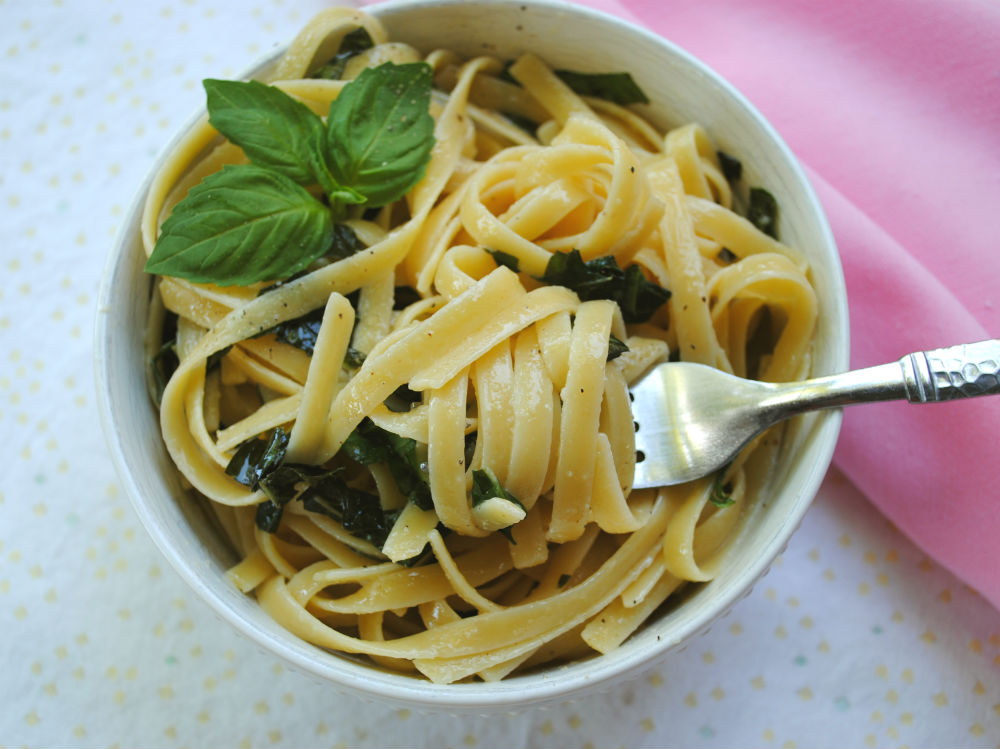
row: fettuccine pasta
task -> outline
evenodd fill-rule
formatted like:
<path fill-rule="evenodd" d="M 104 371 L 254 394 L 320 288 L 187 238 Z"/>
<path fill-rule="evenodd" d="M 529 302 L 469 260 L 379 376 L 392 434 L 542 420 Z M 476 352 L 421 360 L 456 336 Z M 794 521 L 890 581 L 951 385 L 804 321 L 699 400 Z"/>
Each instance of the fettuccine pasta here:
<path fill-rule="evenodd" d="M 156 280 L 148 346 L 153 372 L 164 340 L 178 357 L 159 398 L 163 439 L 184 479 L 210 502 L 240 559 L 228 576 L 288 630 L 319 647 L 366 656 L 384 669 L 418 673 L 437 683 L 501 679 L 514 671 L 614 650 L 683 585 L 711 579 L 750 511 L 752 462 L 767 462 L 776 440 L 763 438 L 718 476 L 665 490 L 631 490 L 636 454 L 628 387 L 650 367 L 674 357 L 773 382 L 806 375 L 817 307 L 804 256 L 765 233 L 733 208 L 739 201 L 708 135 L 697 123 L 662 132 L 627 107 L 577 94 L 540 58 L 528 53 L 509 65 L 488 56 L 465 60 L 444 49 L 425 54 L 389 39 L 377 20 L 353 9 L 333 9 L 315 18 L 280 59 L 267 81 L 322 115 L 361 69 L 379 64 L 424 61 L 433 69 L 434 148 L 422 179 L 402 199 L 379 209 L 352 208 L 342 222 L 362 245 L 353 255 L 313 262 L 305 273 L 277 284 L 220 287 L 163 275 Z M 293 494 L 326 480 L 326 470 L 351 497 L 375 497 L 385 533 L 358 532 L 349 519 L 299 499 L 276 506 L 271 492 L 236 481 L 231 466 L 240 448 L 278 432 L 287 435 L 282 461 L 301 468 Z M 151 255 L 163 222 L 194 185 L 225 166 L 247 162 L 243 149 L 221 138 L 205 118 L 176 145 L 151 185 L 142 226 L 146 253 Z M 573 255 L 585 264 L 604 257 L 670 295 L 641 321 L 625 317 L 622 303 L 544 280 L 553 257 Z M 375 45 L 349 58 L 338 80 L 307 77 L 336 53 L 345 35 L 361 27 Z M 281 339 L 275 328 L 311 316 L 318 326 L 311 352 Z M 402 448 L 385 459 L 362 460 L 353 451 L 364 435 Z M 397 474 L 399 455 L 409 455 L 424 501 Z M 274 528 L 261 528 L 261 505 L 280 511 Z M 477 481 L 503 488 L 484 497 Z M 176 335 L 163 334 L 165 320 L 176 321 Z"/>

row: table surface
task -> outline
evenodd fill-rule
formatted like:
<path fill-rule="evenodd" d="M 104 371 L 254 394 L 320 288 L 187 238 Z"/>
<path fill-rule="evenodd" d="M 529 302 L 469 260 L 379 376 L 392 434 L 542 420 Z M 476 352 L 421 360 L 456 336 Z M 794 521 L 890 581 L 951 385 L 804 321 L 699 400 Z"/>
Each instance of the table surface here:
<path fill-rule="evenodd" d="M 0 224 L 0 428 L 7 457 L 0 495 L 0 739 L 0 746 L 510 746 L 564 747 L 717 746 L 997 746 L 1000 741 L 1000 614 L 974 592 L 930 560 L 880 515 L 836 470 L 831 471 L 806 519 L 768 575 L 726 618 L 650 671 L 604 694 L 513 715 L 455 717 L 396 709 L 341 693 L 293 670 L 236 634 L 187 589 L 154 549 L 119 486 L 101 435 L 93 378 L 92 335 L 98 285 L 118 223 L 158 150 L 202 102 L 201 78 L 235 76 L 273 47 L 290 39 L 324 2 L 192 0 L 135 3 L 122 0 L 0 0 L 0 196 L 4 219 Z"/>

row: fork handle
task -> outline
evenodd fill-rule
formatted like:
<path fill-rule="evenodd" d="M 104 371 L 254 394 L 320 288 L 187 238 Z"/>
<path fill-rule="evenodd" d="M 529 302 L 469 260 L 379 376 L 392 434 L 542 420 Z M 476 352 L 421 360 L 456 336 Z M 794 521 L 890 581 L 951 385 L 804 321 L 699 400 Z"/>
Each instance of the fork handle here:
<path fill-rule="evenodd" d="M 938 402 L 990 394 L 1000 394 L 1000 340 L 988 340 L 911 354 L 898 360 L 903 372 L 906 397 L 912 403 Z"/>
<path fill-rule="evenodd" d="M 775 423 L 791 415 L 819 409 L 834 408 L 858 403 L 905 399 L 913 403 L 938 402 L 983 395 L 1000 394 L 1000 339 L 978 342 L 911 354 L 895 362 L 799 382 L 774 384 L 770 397 L 762 402 L 768 423 Z"/>

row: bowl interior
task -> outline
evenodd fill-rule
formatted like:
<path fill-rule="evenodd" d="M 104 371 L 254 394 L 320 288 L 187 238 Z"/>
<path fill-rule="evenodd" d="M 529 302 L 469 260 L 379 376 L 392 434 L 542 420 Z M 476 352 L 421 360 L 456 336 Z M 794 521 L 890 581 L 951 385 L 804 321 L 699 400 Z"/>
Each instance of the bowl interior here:
<path fill-rule="evenodd" d="M 415 707 L 460 710 L 506 709 L 569 697 L 641 668 L 702 629 L 745 594 L 782 548 L 804 514 L 829 464 L 841 421 L 835 412 L 801 421 L 789 432 L 764 508 L 729 555 L 718 578 L 687 595 L 682 606 L 670 606 L 612 654 L 487 684 L 434 685 L 323 651 L 290 635 L 222 576 L 236 558 L 199 501 L 186 492 L 162 444 L 157 415 L 146 394 L 143 370 L 143 332 L 151 280 L 142 271 L 144 259 L 138 227 L 148 181 L 130 210 L 105 273 L 97 320 L 96 365 L 105 431 L 123 483 L 150 535 L 183 578 L 224 618 L 257 643 L 310 673 L 353 692 Z M 813 375 L 846 370 L 848 343 L 845 289 L 837 252 L 821 208 L 792 154 L 762 117 L 734 89 L 692 57 L 658 37 L 619 20 L 579 7 L 552 1 L 495 2 L 460 0 L 420 0 L 379 5 L 367 9 L 387 26 L 391 39 L 408 42 L 425 52 L 444 46 L 468 57 L 486 53 L 508 59 L 530 49 L 557 67 L 592 72 L 629 71 L 653 101 L 643 113 L 662 128 L 695 120 L 705 126 L 718 147 L 742 159 L 746 183 L 766 186 L 780 202 L 782 239 L 805 252 L 811 263 L 820 306 Z M 249 72 L 260 73 L 273 59 Z"/>

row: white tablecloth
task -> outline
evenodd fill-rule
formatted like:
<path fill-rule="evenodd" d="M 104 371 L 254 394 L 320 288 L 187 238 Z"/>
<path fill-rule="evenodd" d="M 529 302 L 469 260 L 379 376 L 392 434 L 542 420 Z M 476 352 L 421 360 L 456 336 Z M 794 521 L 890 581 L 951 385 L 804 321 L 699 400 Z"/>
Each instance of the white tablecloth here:
<path fill-rule="evenodd" d="M 324 3 L 313 0 L 165 0 L 153 4 L 115 0 L 0 0 L 0 268 L 0 428 L 4 455 L 0 499 L 0 746 L 418 746 L 435 747 L 870 746 L 996 746 L 1000 740 L 1000 614 L 907 541 L 834 470 L 786 552 L 753 592 L 709 632 L 644 675 L 605 694 L 513 716 L 461 717 L 417 714 L 346 696 L 291 670 L 235 634 L 186 588 L 150 543 L 120 488 L 106 452 L 95 403 L 92 363 L 94 305 L 100 276 L 120 218 L 160 146 L 203 100 L 202 77 L 234 77 L 275 45 L 286 42 Z"/>

